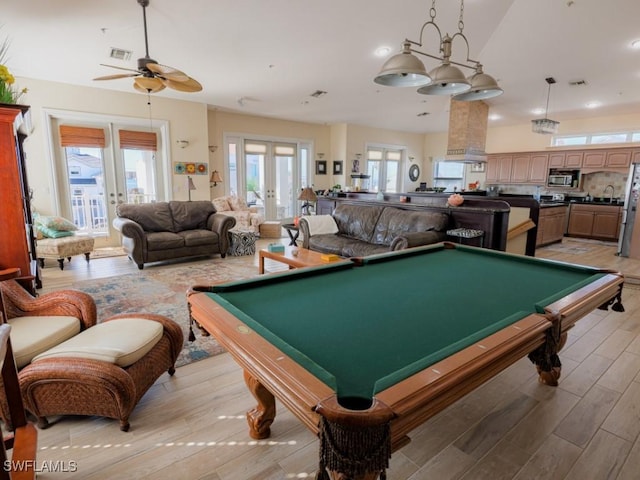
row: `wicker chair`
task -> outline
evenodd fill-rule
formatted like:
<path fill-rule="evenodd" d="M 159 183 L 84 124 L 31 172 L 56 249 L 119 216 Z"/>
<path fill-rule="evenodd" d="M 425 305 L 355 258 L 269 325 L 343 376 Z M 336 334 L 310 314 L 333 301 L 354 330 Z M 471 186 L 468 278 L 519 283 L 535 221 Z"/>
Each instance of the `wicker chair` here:
<path fill-rule="evenodd" d="M 160 315 L 139 313 L 130 313 L 113 316 L 101 322 L 103 324 L 125 318 L 131 318 L 156 321 L 162 325 L 162 335 L 149 351 L 133 363 L 124 367 L 104 361 L 89 358 L 67 357 L 36 359 L 25 366 L 18 375 L 22 395 L 26 409 L 38 418 L 38 426 L 43 429 L 50 425 L 46 416 L 59 415 L 91 415 L 102 416 L 119 420 L 121 431 L 129 430 L 129 416 L 140 399 L 165 370 L 173 376 L 175 362 L 183 346 L 183 333 L 181 327 L 169 318 Z M 74 338 L 78 339 L 88 334 L 88 328 L 96 324 L 96 307 L 92 297 L 82 292 L 71 290 L 57 291 L 34 298 L 25 291 L 13 280 L 0 282 L 0 292 L 8 320 L 27 315 L 60 315 L 75 316 L 82 321 L 82 331 Z M 8 418 L 6 398 L 0 398 L 1 413 L 6 423 Z M 123 338 L 129 332 L 123 331 Z"/>
<path fill-rule="evenodd" d="M 49 424 L 46 417 L 53 415 L 94 415 L 117 419 L 120 423 L 120 429 L 126 432 L 129 428 L 129 416 L 141 398 L 165 370 L 172 376 L 175 371 L 174 364 L 183 346 L 183 333 L 181 327 L 174 321 L 161 315 L 136 313 L 116 315 L 101 323 L 116 321 L 123 318 L 131 318 L 151 320 L 161 323 L 163 327 L 163 335 L 151 350 L 134 363 L 124 368 L 108 362 L 86 358 L 67 357 L 43 359 L 32 362 L 19 373 L 20 386 L 26 409 L 37 417 L 39 428 L 46 428 Z"/>
<path fill-rule="evenodd" d="M 79 321 L 81 331 L 95 325 L 97 316 L 95 303 L 90 295 L 83 292 L 72 290 L 62 290 L 34 297 L 30 294 L 14 279 L 0 281 L 0 290 L 1 298 L 0 303 L 4 308 L 6 317 L 4 321 L 11 321 L 15 322 L 18 317 L 46 317 L 65 316 L 76 317 Z M 4 422 L 10 425 L 7 402 L 4 394 L 0 393 L 0 414 Z M 0 392 L 2 386 L 0 378 Z"/>

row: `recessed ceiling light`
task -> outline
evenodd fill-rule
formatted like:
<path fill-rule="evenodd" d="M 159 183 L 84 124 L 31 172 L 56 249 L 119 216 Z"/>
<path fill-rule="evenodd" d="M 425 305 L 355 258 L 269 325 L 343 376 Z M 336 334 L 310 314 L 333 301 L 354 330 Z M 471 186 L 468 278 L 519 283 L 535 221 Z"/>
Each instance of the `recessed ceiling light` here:
<path fill-rule="evenodd" d="M 502 118 L 500 115 L 496 114 L 493 114 L 489 115 L 488 119 L 493 121 L 498 120 Z"/>
<path fill-rule="evenodd" d="M 591 101 L 593 102 L 588 102 L 585 106 L 590 109 L 599 107 L 600 105 L 601 107 L 601 103 L 596 101 Z"/>
<path fill-rule="evenodd" d="M 631 47 L 634 49 L 640 49 L 640 39 L 638 39 L 631 42 Z"/>
<path fill-rule="evenodd" d="M 540 115 L 545 113 L 545 109 L 543 108 L 537 108 L 531 111 L 535 115 Z"/>
<path fill-rule="evenodd" d="M 378 48 L 374 52 L 377 57 L 384 57 L 388 55 L 391 52 L 391 48 L 387 46 L 382 46 Z"/>

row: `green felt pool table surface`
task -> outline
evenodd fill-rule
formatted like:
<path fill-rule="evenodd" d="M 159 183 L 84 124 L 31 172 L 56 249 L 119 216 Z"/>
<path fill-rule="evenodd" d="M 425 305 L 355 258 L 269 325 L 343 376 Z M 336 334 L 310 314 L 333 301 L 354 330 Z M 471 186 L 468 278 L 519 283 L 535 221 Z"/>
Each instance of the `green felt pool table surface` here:
<path fill-rule="evenodd" d="M 484 249 L 440 245 L 366 258 L 357 266 L 354 262 L 297 271 L 214 287 L 210 297 L 337 392 L 338 397 L 370 397 L 399 381 L 533 313 L 543 313 L 550 304 L 601 278 L 605 274 L 594 268 L 550 262 L 533 258 L 509 255 Z"/>

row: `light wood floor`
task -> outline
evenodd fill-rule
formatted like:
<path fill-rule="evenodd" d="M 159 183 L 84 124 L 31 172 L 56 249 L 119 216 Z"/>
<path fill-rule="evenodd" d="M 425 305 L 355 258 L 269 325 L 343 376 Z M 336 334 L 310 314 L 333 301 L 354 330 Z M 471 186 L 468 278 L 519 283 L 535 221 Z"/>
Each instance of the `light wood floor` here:
<path fill-rule="evenodd" d="M 411 443 L 393 455 L 388 479 L 448 479 L 565 479 L 570 480 L 639 479 L 640 468 L 640 291 L 638 285 L 626 285 L 624 293 L 625 313 L 595 311 L 580 321 L 570 334 L 568 343 L 561 353 L 563 374 L 558 388 L 539 385 L 530 362 L 521 360 L 414 431 Z M 116 421 L 97 418 L 62 418 L 50 428 L 39 432 L 39 465 L 45 470 L 38 478 L 125 479 L 157 479 L 260 480 L 313 478 L 317 466 L 318 442 L 285 408 L 280 408 L 269 441 L 250 441 L 243 414 L 255 404 L 243 383 L 241 371 L 227 353 L 179 368 L 174 377 L 163 375 L 142 400 L 131 417 L 131 432 L 120 432 Z M 612 268 L 640 277 L 640 262 L 616 257 L 614 245 L 586 244 L 565 239 L 563 245 L 577 248 L 572 253 L 551 248 L 539 249 L 538 256 L 564 261 Z M 64 287 L 82 279 L 136 272 L 136 267 L 123 257 L 92 260 L 88 265 L 78 256 L 62 273 L 55 265 L 44 269 L 45 290 Z M 51 465 L 77 472 L 50 473 Z M 257 263 L 257 258 L 246 257 L 232 260 Z"/>

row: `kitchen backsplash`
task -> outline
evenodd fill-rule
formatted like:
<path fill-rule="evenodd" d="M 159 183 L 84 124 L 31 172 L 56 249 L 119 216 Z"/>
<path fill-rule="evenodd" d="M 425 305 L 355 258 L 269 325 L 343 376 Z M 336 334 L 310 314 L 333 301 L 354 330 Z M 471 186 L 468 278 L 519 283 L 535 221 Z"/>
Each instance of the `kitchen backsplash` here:
<path fill-rule="evenodd" d="M 541 187 L 540 190 L 541 195 L 551 195 L 554 193 L 565 193 L 577 196 L 589 194 L 594 197 L 600 197 L 605 196 L 604 191 L 607 185 L 611 185 L 615 188 L 613 197 L 624 199 L 627 179 L 628 175 L 614 172 L 596 172 L 598 173 L 585 174 L 581 176 L 581 188 L 577 191 L 569 188 L 565 191 L 561 188 L 554 187 L 554 188 Z M 499 185 L 500 192 L 505 194 L 520 195 L 534 195 L 536 192 L 536 186 L 530 185 L 504 184 L 506 185 Z M 607 197 L 610 195 L 607 191 Z"/>

